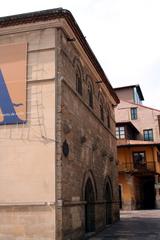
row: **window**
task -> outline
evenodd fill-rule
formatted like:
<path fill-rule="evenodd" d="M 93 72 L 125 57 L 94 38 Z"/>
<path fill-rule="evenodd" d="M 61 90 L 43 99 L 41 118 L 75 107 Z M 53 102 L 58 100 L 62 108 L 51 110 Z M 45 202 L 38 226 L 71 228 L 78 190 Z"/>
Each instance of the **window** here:
<path fill-rule="evenodd" d="M 76 90 L 82 97 L 82 80 L 81 73 L 79 67 L 77 67 L 76 72 Z"/>
<path fill-rule="evenodd" d="M 104 123 L 104 100 L 103 96 L 99 90 L 98 96 L 99 104 L 100 118 Z"/>
<path fill-rule="evenodd" d="M 130 112 L 131 110 L 131 120 L 136 120 L 137 118 L 137 108 L 131 108 Z"/>
<path fill-rule="evenodd" d="M 104 122 L 104 109 L 103 102 L 104 101 L 100 100 L 100 117 L 103 122 Z"/>
<path fill-rule="evenodd" d="M 140 96 L 138 92 L 138 88 L 136 87 L 134 87 L 133 92 L 133 97 L 134 103 L 138 104 L 142 104 L 142 102 Z"/>
<path fill-rule="evenodd" d="M 107 113 L 106 119 L 107 117 L 107 127 L 110 128 L 111 128 L 111 124 L 110 119 L 111 121 L 110 117 L 111 113 L 110 115 L 110 109 L 109 104 L 107 104 L 106 115 Z"/>
<path fill-rule="evenodd" d="M 111 127 L 110 120 L 110 115 L 108 110 L 107 113 L 107 127 L 110 128 Z"/>
<path fill-rule="evenodd" d="M 146 164 L 145 152 L 133 152 L 133 163 L 135 168 L 137 168 L 144 167 Z"/>
<path fill-rule="evenodd" d="M 119 127 L 116 127 L 116 138 L 119 139 L 124 139 L 125 137 L 125 127 L 123 126 Z"/>
<path fill-rule="evenodd" d="M 153 141 L 153 129 L 147 129 L 143 131 L 144 136 L 144 140 L 147 141 Z"/>
<path fill-rule="evenodd" d="M 91 108 L 93 108 L 93 88 L 90 82 L 88 82 L 88 103 Z"/>

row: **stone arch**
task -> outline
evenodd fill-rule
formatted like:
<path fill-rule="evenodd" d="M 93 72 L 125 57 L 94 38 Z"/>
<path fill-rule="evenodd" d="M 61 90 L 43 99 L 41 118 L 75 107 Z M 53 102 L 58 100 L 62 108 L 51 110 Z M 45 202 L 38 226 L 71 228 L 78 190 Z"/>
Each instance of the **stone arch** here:
<path fill-rule="evenodd" d="M 96 192 L 96 188 L 95 183 L 92 172 L 90 171 L 89 171 L 85 173 L 84 178 L 82 190 L 82 197 L 85 202 L 85 214 L 84 212 L 85 220 L 85 232 L 87 233 L 96 231 L 95 230 L 95 208 Z"/>
<path fill-rule="evenodd" d="M 111 224 L 112 222 L 112 209 L 113 205 L 112 207 L 113 199 L 113 191 L 112 184 L 111 180 L 109 176 L 108 175 L 105 179 L 104 184 L 103 194 L 105 202 L 105 219 L 106 225 Z"/>
<path fill-rule="evenodd" d="M 86 183 L 88 179 L 89 177 L 92 183 L 94 193 L 95 199 L 96 201 L 97 199 L 97 190 L 96 183 L 92 170 L 89 170 L 84 173 L 84 174 L 82 186 L 82 200 L 86 199 L 85 198 L 85 189 Z"/>

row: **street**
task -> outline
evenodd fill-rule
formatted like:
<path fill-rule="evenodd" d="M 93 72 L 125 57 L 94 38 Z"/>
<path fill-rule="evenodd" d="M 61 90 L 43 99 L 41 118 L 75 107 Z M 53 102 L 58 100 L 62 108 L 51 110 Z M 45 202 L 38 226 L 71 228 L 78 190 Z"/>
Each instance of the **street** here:
<path fill-rule="evenodd" d="M 138 210 L 136 211 L 125 211 L 121 212 L 121 220 L 111 226 L 106 227 L 106 229 L 102 232 L 94 237 L 91 238 L 91 240 L 160 240 L 160 210 Z"/>

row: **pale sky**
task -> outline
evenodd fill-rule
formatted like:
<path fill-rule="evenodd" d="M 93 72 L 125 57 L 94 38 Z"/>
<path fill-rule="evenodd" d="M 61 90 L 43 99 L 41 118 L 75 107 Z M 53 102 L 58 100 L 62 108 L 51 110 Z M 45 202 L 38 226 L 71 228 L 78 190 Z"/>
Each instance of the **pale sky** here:
<path fill-rule="evenodd" d="M 125 86 L 135 84 L 140 84 L 145 100 L 144 105 L 160 109 L 160 0 L 83 0 L 79 1 L 73 0 L 38 0 L 31 1 L 13 0 L 15 1 L 5 0 L 1 5 L 0 12 L 0 16 L 10 15 L 39 10 L 61 7 L 65 8 L 71 11 L 78 24 L 106 74 L 113 87 Z"/>

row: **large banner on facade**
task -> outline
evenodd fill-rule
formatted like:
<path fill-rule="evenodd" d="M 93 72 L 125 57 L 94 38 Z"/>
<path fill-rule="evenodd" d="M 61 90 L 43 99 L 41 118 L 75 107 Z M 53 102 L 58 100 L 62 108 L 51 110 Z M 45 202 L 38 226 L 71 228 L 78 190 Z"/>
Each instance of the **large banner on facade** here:
<path fill-rule="evenodd" d="M 26 42 L 21 44 L 0 45 L 0 125 L 7 124 L 18 124 L 26 122 L 26 72 L 27 50 L 27 46 Z"/>

